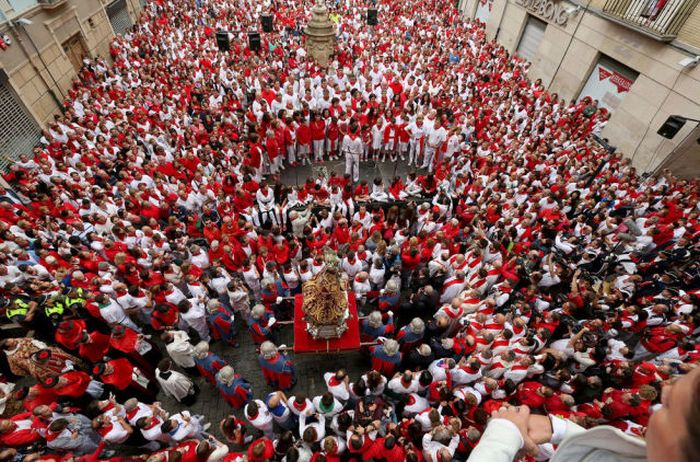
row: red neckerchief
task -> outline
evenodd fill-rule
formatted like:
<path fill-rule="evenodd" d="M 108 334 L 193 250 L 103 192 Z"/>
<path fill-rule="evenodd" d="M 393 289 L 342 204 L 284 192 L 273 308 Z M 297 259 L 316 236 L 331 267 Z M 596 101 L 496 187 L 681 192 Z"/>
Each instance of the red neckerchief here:
<path fill-rule="evenodd" d="M 303 411 L 306 407 L 306 403 L 305 401 L 302 403 L 301 404 L 294 400 L 293 403 L 294 408 L 298 410 L 299 411 Z"/>

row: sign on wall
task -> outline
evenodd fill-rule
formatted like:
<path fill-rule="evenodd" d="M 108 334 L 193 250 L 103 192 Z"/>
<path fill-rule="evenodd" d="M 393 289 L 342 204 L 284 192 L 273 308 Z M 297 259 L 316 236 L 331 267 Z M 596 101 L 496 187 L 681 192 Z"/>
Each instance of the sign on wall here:
<path fill-rule="evenodd" d="M 530 12 L 540 17 L 546 21 L 563 27 L 567 22 L 569 17 L 569 13 L 566 8 L 564 3 L 556 0 L 516 0 L 516 4 L 521 6 Z"/>
<path fill-rule="evenodd" d="M 622 64 L 606 56 L 601 56 L 596 64 L 579 96 L 579 99 L 588 96 L 599 101 L 599 107 L 604 107 L 611 112 L 617 108 L 631 88 L 639 73 Z"/>

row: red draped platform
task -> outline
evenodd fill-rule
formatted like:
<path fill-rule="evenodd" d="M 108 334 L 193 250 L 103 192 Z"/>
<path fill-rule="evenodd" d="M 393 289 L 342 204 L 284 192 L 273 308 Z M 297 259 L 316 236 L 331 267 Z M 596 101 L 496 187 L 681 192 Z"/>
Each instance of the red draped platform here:
<path fill-rule="evenodd" d="M 359 323 L 354 293 L 348 292 L 348 298 L 349 312 L 350 316 L 347 322 L 348 328 L 344 334 L 340 338 L 328 340 L 314 340 L 306 330 L 306 323 L 303 319 L 304 315 L 302 308 L 303 302 L 303 295 L 300 294 L 295 296 L 294 305 L 294 353 L 327 352 L 346 350 L 354 350 L 360 348 L 360 334 Z"/>

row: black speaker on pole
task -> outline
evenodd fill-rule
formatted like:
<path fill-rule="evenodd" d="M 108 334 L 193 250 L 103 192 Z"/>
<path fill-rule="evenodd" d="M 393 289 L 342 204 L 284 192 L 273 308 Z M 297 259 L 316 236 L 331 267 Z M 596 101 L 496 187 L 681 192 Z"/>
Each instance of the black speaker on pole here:
<path fill-rule="evenodd" d="M 375 26 L 378 25 L 378 13 L 376 8 L 369 8 L 367 11 L 367 24 L 371 26 Z"/>
<path fill-rule="evenodd" d="M 249 44 L 250 50 L 256 52 L 261 50 L 261 38 L 259 32 L 255 31 L 250 31 L 252 32 L 248 32 Z"/>
<path fill-rule="evenodd" d="M 217 45 L 220 51 L 230 51 L 229 33 L 226 31 L 216 31 L 216 37 Z"/>
<path fill-rule="evenodd" d="M 687 120 L 683 117 L 674 115 L 670 115 L 667 119 L 657 132 L 660 135 L 668 139 L 672 139 L 685 124 Z"/>
<path fill-rule="evenodd" d="M 260 16 L 260 17 L 262 28 L 264 33 L 269 33 L 273 32 L 273 16 L 270 14 L 264 14 Z"/>

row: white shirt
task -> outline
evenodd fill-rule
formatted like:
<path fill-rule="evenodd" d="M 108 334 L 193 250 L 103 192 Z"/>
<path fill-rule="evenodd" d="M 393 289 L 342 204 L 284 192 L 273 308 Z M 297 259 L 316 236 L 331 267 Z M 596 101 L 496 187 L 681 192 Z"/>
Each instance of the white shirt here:
<path fill-rule="evenodd" d="M 410 396 L 412 403 L 407 403 L 404 408 L 403 412 L 405 416 L 415 415 L 431 407 L 429 401 L 416 393 L 411 393 Z"/>
<path fill-rule="evenodd" d="M 201 425 L 197 419 L 190 416 L 189 411 L 183 411 L 170 417 L 171 420 L 176 420 L 178 424 L 177 429 L 170 435 L 172 439 L 178 442 L 199 437 L 201 433 L 202 429 Z M 188 423 L 184 418 L 184 415 L 191 419 Z"/>
<path fill-rule="evenodd" d="M 335 383 L 335 374 L 330 372 L 324 373 L 324 380 L 329 392 L 336 398 L 340 400 L 345 401 L 349 399 L 349 394 L 347 382 L 343 381 L 334 385 L 331 384 L 331 380 Z"/>
<path fill-rule="evenodd" d="M 161 428 L 163 421 L 160 417 L 156 420 L 158 421 L 153 426 L 141 429 L 141 432 L 144 438 L 149 441 L 158 441 L 166 443 L 170 442 L 170 436 L 162 433 Z"/>
<path fill-rule="evenodd" d="M 186 375 L 176 371 L 170 370 L 164 374 L 170 374 L 167 379 L 160 376 L 160 369 L 156 369 L 156 378 L 160 386 L 167 395 L 171 396 L 177 400 L 180 401 L 187 396 L 194 385 L 190 379 Z"/>
<path fill-rule="evenodd" d="M 342 140 L 341 151 L 346 153 L 346 155 L 359 156 L 363 151 L 363 146 L 361 138 L 358 136 L 351 136 L 350 134 L 346 134 Z"/>
<path fill-rule="evenodd" d="M 102 437 L 107 443 L 116 444 L 120 444 L 124 442 L 129 438 L 129 434 L 119 422 L 116 416 L 111 416 L 111 422 L 112 428 Z"/>
<path fill-rule="evenodd" d="M 135 425 L 138 420 L 142 417 L 152 417 L 153 413 L 152 409 L 144 403 L 140 402 L 137 405 L 136 412 L 129 416 L 127 413 L 127 420 L 131 425 Z"/>
<path fill-rule="evenodd" d="M 191 306 L 186 313 L 180 313 L 180 319 L 197 332 L 205 341 L 209 336 L 209 329 L 207 324 L 205 308 L 197 299 L 190 299 Z"/>
<path fill-rule="evenodd" d="M 354 278 L 358 273 L 362 271 L 362 263 L 359 259 L 355 258 L 352 263 L 345 257 L 341 264 L 343 271 L 345 271 L 349 278 Z"/>
<path fill-rule="evenodd" d="M 102 317 L 107 323 L 111 325 L 118 324 L 125 320 L 127 317 L 126 313 L 122 307 L 113 299 L 109 299 L 109 304 L 103 307 L 100 307 L 99 312 Z"/>
<path fill-rule="evenodd" d="M 413 379 L 407 388 L 402 381 L 402 377 L 398 376 L 390 380 L 387 385 L 390 390 L 395 393 L 400 394 L 408 394 L 415 393 L 419 391 L 419 384 L 417 379 Z"/>
<path fill-rule="evenodd" d="M 321 402 L 322 396 L 317 396 L 313 398 L 313 404 L 316 409 L 318 414 L 321 416 L 331 417 L 341 412 L 344 406 L 334 397 L 333 402 L 331 409 L 327 411 L 323 411 L 321 408 Z"/>
<path fill-rule="evenodd" d="M 174 338 L 173 341 L 166 346 L 166 351 L 174 362 L 179 366 L 185 368 L 191 368 L 195 366 L 195 362 L 193 358 L 194 351 L 194 347 L 189 341 L 189 337 L 187 333 L 183 331 L 177 330 L 175 331 L 170 331 Z"/>
<path fill-rule="evenodd" d="M 248 416 L 247 409 L 249 405 L 247 404 L 244 410 L 244 414 L 250 423 L 256 428 L 262 431 L 264 431 L 272 426 L 272 415 L 269 411 L 267 407 L 261 400 L 255 399 L 254 401 L 258 407 L 258 414 L 252 419 Z"/>
<path fill-rule="evenodd" d="M 431 433 L 426 433 L 423 437 L 422 442 L 423 452 L 426 458 L 433 461 L 438 460 L 437 455 L 438 451 L 443 448 L 447 448 L 451 456 L 454 456 L 454 454 L 459 442 L 459 436 L 456 435 L 452 437 L 448 446 L 443 445 L 443 444 L 436 441 L 433 441 Z"/>
<path fill-rule="evenodd" d="M 447 137 L 447 132 L 443 126 L 438 128 L 433 128 L 428 131 L 427 136 L 426 142 L 428 147 L 432 148 L 436 148 L 446 141 Z"/>

